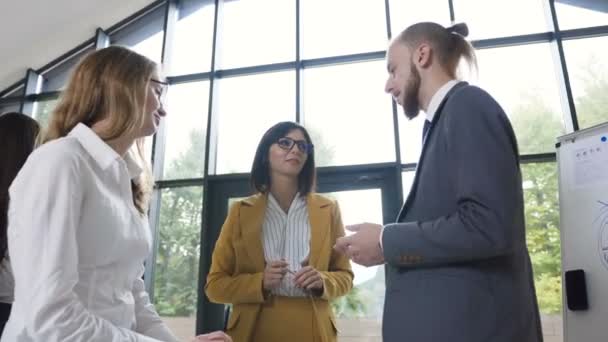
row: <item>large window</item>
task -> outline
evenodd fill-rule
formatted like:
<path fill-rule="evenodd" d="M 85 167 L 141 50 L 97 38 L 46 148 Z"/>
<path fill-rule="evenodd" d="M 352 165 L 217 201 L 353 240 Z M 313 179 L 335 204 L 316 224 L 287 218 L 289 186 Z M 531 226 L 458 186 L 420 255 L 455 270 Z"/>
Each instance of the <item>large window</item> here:
<path fill-rule="evenodd" d="M 92 51 L 94 51 L 93 47 L 89 47 L 78 53 L 57 66 L 56 66 L 43 75 L 42 92 L 48 92 L 62 90 L 65 86 L 72 71 L 79 61 Z"/>
<path fill-rule="evenodd" d="M 563 30 L 605 25 L 608 23 L 608 2 L 600 0 L 596 1 L 574 0 L 557 0 L 555 3 L 560 29 Z"/>
<path fill-rule="evenodd" d="M 553 62 L 549 44 L 532 44 L 511 47 L 492 49 L 486 49 L 478 51 L 479 76 L 479 85 L 493 95 L 508 115 L 514 128 L 518 140 L 520 153 L 525 154 L 549 152 L 553 152 L 557 136 L 564 134 L 563 115 L 555 72 L 556 67 Z"/>
<path fill-rule="evenodd" d="M 257 145 L 265 131 L 277 122 L 295 119 L 295 76 L 293 71 L 285 71 L 276 73 L 267 73 L 250 76 L 227 78 L 218 80 L 213 113 L 219 117 L 217 149 L 217 163 L 216 170 L 218 174 L 227 173 L 248 172 L 251 168 Z"/>
<path fill-rule="evenodd" d="M 170 86 L 167 96 L 167 115 L 165 120 L 166 130 L 165 156 L 164 163 L 164 179 L 182 179 L 203 177 L 204 173 L 205 148 L 209 90 L 209 81 L 201 81 Z"/>
<path fill-rule="evenodd" d="M 522 177 L 524 192 L 525 215 L 527 232 L 527 243 L 531 258 L 534 274 L 537 297 L 542 316 L 543 330 L 546 340 L 551 341 L 562 338 L 562 320 L 560 315 L 562 310 L 561 259 L 559 221 L 559 212 L 557 178 L 557 168 L 555 162 L 525 164 L 522 169 Z"/>
<path fill-rule="evenodd" d="M 158 63 L 161 63 L 163 35 L 164 6 L 160 6 L 148 14 L 137 19 L 137 20 L 122 28 L 111 36 L 111 45 L 117 45 L 126 46 Z"/>
<path fill-rule="evenodd" d="M 382 90 L 387 76 L 384 55 L 389 36 L 395 36 L 412 23 L 430 20 L 444 25 L 463 21 L 468 24 L 479 62 L 479 72 L 464 74 L 466 80 L 487 90 L 505 110 L 517 135 L 522 163 L 528 245 L 533 263 L 546 340 L 561 341 L 561 274 L 555 143 L 559 135 L 608 121 L 608 6 L 602 1 L 554 0 L 433 0 L 417 3 L 400 0 L 219 0 L 188 0 L 156 2 L 108 31 L 111 44 L 127 46 L 159 63 L 165 57 L 163 68 L 170 84 L 166 100 L 167 115 L 155 143 L 157 150 L 156 198 L 151 213 L 157 213 L 155 263 L 148 263 L 148 282 L 159 312 L 184 341 L 195 335 L 195 326 L 205 327 L 200 314 L 208 303 L 202 293 L 206 256 L 214 244 L 202 215 L 219 204 L 203 200 L 219 182 L 224 190 L 234 186 L 234 179 L 249 171 L 258 142 L 265 131 L 278 121 L 295 120 L 309 129 L 316 147 L 317 165 L 334 176 L 328 193 L 340 202 L 346 223 L 362 220 L 378 221 L 387 204 L 379 187 L 348 188 L 345 183 L 361 184 L 362 179 L 351 180 L 352 173 L 379 167 L 395 170 L 389 187 L 405 199 L 413 183 L 421 146 L 423 114 L 410 121 Z M 89 43 L 40 72 L 40 78 L 31 77 L 22 86 L 0 93 L 0 114 L 22 108 L 45 126 L 69 75 L 82 56 L 99 47 Z M 380 300 L 383 293 L 381 268 L 367 270 L 356 267 L 356 290 L 333 305 L 340 318 L 341 341 L 379 341 Z M 151 153 L 152 137 L 145 140 L 147 153 Z"/>
<path fill-rule="evenodd" d="M 604 95 L 608 93 L 608 36 L 595 38 L 570 40 L 564 42 L 564 47 L 573 93 L 575 100 L 579 124 L 580 128 L 585 128 L 608 121 L 608 97 Z"/>
<path fill-rule="evenodd" d="M 305 69 L 303 73 L 302 108 L 303 122 L 310 131 L 318 152 L 317 166 L 326 166 L 360 164 L 395 161 L 395 153 L 391 104 L 390 99 L 383 92 L 385 65 L 384 60 Z"/>
<path fill-rule="evenodd" d="M 413 23 L 424 21 L 432 21 L 447 26 L 450 24 L 450 12 L 445 0 L 429 0 L 416 2 L 412 1 L 394 0 L 389 0 L 390 10 L 391 32 L 393 37 L 395 37 L 406 28 Z"/>
<path fill-rule="evenodd" d="M 47 126 L 51 118 L 51 115 L 54 109 L 57 104 L 58 100 L 45 100 L 47 101 L 42 101 L 34 103 L 34 117 L 43 128 Z"/>
<path fill-rule="evenodd" d="M 387 35 L 386 31 L 385 8 L 383 1 L 323 0 L 306 0 L 300 2 L 301 6 L 302 48 L 302 58 L 307 59 L 383 50 L 385 47 Z"/>
<path fill-rule="evenodd" d="M 503 37 L 535 33 L 550 31 L 549 20 L 547 16 L 546 1 L 530 0 L 511 0 L 507 1 L 495 0 L 478 1 L 476 0 L 453 0 L 455 16 L 456 21 L 461 22 L 465 22 L 469 25 L 470 31 L 470 38 L 476 40 L 481 39 Z"/>
<path fill-rule="evenodd" d="M 20 104 L 18 103 L 8 103 L 6 104 L 0 104 L 0 115 L 3 114 L 11 112 L 18 112 L 20 108 Z"/>
<path fill-rule="evenodd" d="M 295 6 L 295 0 L 220 0 L 222 7 L 221 15 L 218 19 L 218 37 L 216 55 L 218 69 L 225 69 L 255 65 L 293 61 L 295 57 Z"/>
<path fill-rule="evenodd" d="M 200 229 L 202 210 L 202 187 L 181 187 L 180 188 L 166 189 L 161 191 L 161 206 L 158 230 L 159 243 L 156 253 L 156 260 L 154 282 L 154 303 L 158 312 L 169 326 L 178 336 L 183 341 L 190 341 L 194 333 L 197 297 L 199 292 L 198 281 L 198 265 L 200 249 Z"/>
<path fill-rule="evenodd" d="M 211 66 L 213 33 L 215 5 L 213 0 L 199 1 L 201 0 L 187 0 L 180 1 L 179 18 L 175 26 L 175 31 L 172 43 L 173 50 L 168 71 L 169 75 L 180 75 L 211 71 Z"/>

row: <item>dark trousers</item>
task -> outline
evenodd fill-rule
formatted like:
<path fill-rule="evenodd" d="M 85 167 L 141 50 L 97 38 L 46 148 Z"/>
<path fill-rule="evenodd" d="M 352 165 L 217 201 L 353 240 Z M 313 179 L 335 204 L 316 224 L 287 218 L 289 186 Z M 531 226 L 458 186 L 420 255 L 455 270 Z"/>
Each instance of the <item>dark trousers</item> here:
<path fill-rule="evenodd" d="M 1 337 L 4 327 L 8 320 L 10 315 L 12 305 L 7 303 L 0 303 L 0 335 Z"/>

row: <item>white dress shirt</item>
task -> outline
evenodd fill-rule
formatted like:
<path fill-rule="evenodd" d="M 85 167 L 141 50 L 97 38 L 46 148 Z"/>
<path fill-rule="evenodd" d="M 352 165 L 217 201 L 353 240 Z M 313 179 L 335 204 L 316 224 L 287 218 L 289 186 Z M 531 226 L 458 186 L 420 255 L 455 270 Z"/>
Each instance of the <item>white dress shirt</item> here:
<path fill-rule="evenodd" d="M 284 212 L 275 198 L 269 192 L 264 222 L 262 235 L 264 254 L 266 262 L 277 261 L 284 259 L 289 263 L 288 269 L 296 273 L 302 268 L 302 263 L 309 256 L 310 250 L 310 239 L 311 233 L 306 199 L 298 193 L 293 200 L 287 213 Z M 279 287 L 273 290 L 272 293 L 279 296 L 302 297 L 306 297 L 307 293 L 295 286 L 293 274 L 287 273 L 283 279 Z"/>
<path fill-rule="evenodd" d="M 8 238 L 10 258 L 15 278 L 15 299 L 10 317 L 2 337 L 2 342 L 138 341 L 142 342 L 177 341 L 161 320 L 150 301 L 141 278 L 144 271 L 143 263 L 151 248 L 151 237 L 146 217 L 138 212 L 132 201 L 131 180 L 141 174 L 141 169 L 128 154 L 122 158 L 85 125 L 78 124 L 68 136 L 45 144 L 32 153 L 10 188 L 10 196 Z"/>
<path fill-rule="evenodd" d="M 443 100 L 454 86 L 461 81 L 455 80 L 451 80 L 446 82 L 443 86 L 439 88 L 433 96 L 430 101 L 427 109 L 425 112 L 426 120 L 432 122 L 437 110 L 439 106 Z"/>

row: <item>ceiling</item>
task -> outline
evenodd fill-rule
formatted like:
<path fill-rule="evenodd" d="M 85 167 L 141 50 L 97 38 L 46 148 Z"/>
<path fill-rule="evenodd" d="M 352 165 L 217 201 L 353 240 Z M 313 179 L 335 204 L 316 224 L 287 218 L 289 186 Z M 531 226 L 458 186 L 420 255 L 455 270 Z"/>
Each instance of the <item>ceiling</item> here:
<path fill-rule="evenodd" d="M 106 29 L 128 17 L 153 2 L 153 0 L 51 0 L 0 0 L 0 92 L 23 78 L 28 68 L 37 69 L 41 67 L 94 36 L 96 28 Z"/>

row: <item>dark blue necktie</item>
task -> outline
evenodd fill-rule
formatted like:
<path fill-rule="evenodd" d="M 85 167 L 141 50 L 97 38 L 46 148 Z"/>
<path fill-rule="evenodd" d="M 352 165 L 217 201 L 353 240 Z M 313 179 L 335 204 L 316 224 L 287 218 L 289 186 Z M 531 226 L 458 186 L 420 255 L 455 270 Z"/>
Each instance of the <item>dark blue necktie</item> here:
<path fill-rule="evenodd" d="M 422 141 L 424 142 L 426 136 L 431 125 L 431 122 L 425 119 L 424 122 L 423 126 Z"/>

